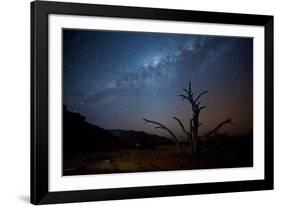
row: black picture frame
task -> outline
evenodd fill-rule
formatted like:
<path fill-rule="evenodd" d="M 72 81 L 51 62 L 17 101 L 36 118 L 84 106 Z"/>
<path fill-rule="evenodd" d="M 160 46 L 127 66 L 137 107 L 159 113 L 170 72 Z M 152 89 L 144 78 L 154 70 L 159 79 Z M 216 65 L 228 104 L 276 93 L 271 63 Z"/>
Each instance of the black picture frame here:
<path fill-rule="evenodd" d="M 64 203 L 73 202 L 123 199 L 155 197 L 202 194 L 233 192 L 261 190 L 268 190 L 273 189 L 273 99 L 273 16 L 240 14 L 178 10 L 116 6 L 55 2 L 35 1 L 31 3 L 31 184 L 31 203 L 36 204 Z M 265 62 L 264 66 L 265 72 L 265 145 L 265 169 L 264 167 L 265 177 L 263 180 L 254 180 L 210 183 L 190 184 L 155 186 L 108 189 L 79 190 L 55 192 L 49 192 L 48 187 L 48 114 L 49 109 L 48 100 L 49 99 L 48 92 L 49 85 L 48 74 L 48 14 L 78 15 L 87 16 L 118 17 L 123 18 L 148 19 L 176 21 L 202 22 L 209 23 L 264 26 L 265 30 L 265 48 L 264 52 Z"/>

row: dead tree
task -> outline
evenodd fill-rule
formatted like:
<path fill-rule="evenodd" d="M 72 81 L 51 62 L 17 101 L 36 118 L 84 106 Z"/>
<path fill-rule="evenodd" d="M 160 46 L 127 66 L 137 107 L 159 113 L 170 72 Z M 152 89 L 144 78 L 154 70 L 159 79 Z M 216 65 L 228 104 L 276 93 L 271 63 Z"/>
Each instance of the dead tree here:
<path fill-rule="evenodd" d="M 184 94 L 183 94 L 178 95 L 189 102 L 191 106 L 193 114 L 192 117 L 189 122 L 189 131 L 187 131 L 184 125 L 179 118 L 175 117 L 173 117 L 178 123 L 181 128 L 186 135 L 189 140 L 190 140 L 192 153 L 193 157 L 198 157 L 199 153 L 200 140 L 199 133 L 199 127 L 203 124 L 201 123 L 200 122 L 200 112 L 208 106 L 201 106 L 201 101 L 199 101 L 202 96 L 208 93 L 208 91 L 204 91 L 200 93 L 195 97 L 191 87 L 191 82 L 189 82 L 188 89 L 183 88 Z M 167 131 L 173 138 L 177 147 L 177 149 L 180 155 L 182 154 L 180 143 L 174 133 L 164 125 L 158 122 L 150 120 L 144 119 L 143 119 L 146 123 L 150 123 L 156 125 L 155 129 L 162 129 Z M 219 124 L 213 129 L 209 131 L 206 135 L 206 137 L 209 137 L 217 133 L 218 130 L 228 123 L 231 123 L 232 120 L 229 118 Z"/>
<path fill-rule="evenodd" d="M 198 136 L 199 131 L 199 127 L 202 123 L 199 122 L 200 112 L 208 106 L 201 106 L 201 101 L 199 101 L 202 96 L 208 93 L 208 91 L 204 91 L 198 94 L 196 98 L 195 99 L 194 94 L 191 87 L 191 82 L 189 82 L 189 84 L 188 89 L 184 89 L 182 90 L 186 93 L 178 95 L 181 97 L 185 100 L 187 100 L 190 104 L 193 112 L 193 116 L 190 120 L 190 134 L 188 135 L 190 139 L 191 143 L 192 151 L 192 155 L 196 158 L 199 154 L 200 140 L 199 134 Z M 219 124 L 213 129 L 209 131 L 206 135 L 206 137 L 210 137 L 213 133 L 214 134 L 222 127 L 226 124 L 231 122 L 232 120 L 229 118 Z"/>

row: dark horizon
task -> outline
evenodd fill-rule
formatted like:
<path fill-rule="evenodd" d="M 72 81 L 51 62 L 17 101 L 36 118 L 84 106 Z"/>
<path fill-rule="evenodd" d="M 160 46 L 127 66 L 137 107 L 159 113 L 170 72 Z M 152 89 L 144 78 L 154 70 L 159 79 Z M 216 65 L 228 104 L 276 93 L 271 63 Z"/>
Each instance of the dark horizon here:
<path fill-rule="evenodd" d="M 181 129 L 172 117 L 176 116 L 187 124 L 192 114 L 189 103 L 183 100 L 178 96 L 191 80 L 195 95 L 207 89 L 209 93 L 202 98 L 202 104 L 208 107 L 201 112 L 201 120 L 204 124 L 200 127 L 201 133 L 207 132 L 226 118 L 232 118 L 235 125 L 226 126 L 223 131 L 233 134 L 247 133 L 253 129 L 253 43 L 252 38 L 226 37 L 197 35 L 132 32 L 95 31 L 91 30 L 63 30 L 63 101 L 70 111 L 81 113 L 89 123 L 107 129 L 117 129 L 141 131 L 168 137 L 166 133 L 154 129 L 149 125 L 144 125 L 143 118 L 154 120 L 163 123 L 180 136 L 184 136 Z"/>
<path fill-rule="evenodd" d="M 172 137 L 168 135 L 170 134 L 166 132 L 153 132 L 141 130 L 130 129 L 112 128 L 104 128 L 98 125 L 96 125 L 88 121 L 87 118 L 78 112 L 77 111 L 73 111 L 72 113 L 81 115 L 81 116 L 85 117 L 85 122 L 86 122 L 92 125 L 92 126 L 96 126 L 107 131 L 119 130 L 123 131 L 134 132 L 143 132 L 147 134 L 154 135 L 158 135 L 160 137 L 164 137 L 170 139 L 172 139 Z M 236 133 L 233 135 L 231 135 L 235 137 L 237 136 L 239 137 L 243 136 L 248 137 L 248 135 L 251 135 L 253 131 L 251 130 L 249 130 L 242 133 Z M 178 136 L 180 142 L 186 142 L 187 140 L 187 139 L 186 135 L 182 134 L 183 135 Z M 66 106 L 67 110 L 69 109 Z M 148 125 L 147 125 L 148 127 L 150 126 Z M 155 131 L 157 131 L 156 129 Z"/>

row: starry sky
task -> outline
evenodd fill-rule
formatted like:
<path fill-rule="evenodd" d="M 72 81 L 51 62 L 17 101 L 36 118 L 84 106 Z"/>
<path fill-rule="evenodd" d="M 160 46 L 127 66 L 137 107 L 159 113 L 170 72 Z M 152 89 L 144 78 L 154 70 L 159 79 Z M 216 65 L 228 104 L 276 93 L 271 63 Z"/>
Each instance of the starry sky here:
<path fill-rule="evenodd" d="M 184 87 L 187 88 L 190 80 L 195 95 L 205 90 L 209 92 L 201 98 L 202 104 L 208 107 L 201 112 L 200 119 L 201 125 L 199 133 L 203 134 L 227 118 L 232 118 L 235 125 L 226 125 L 222 131 L 234 134 L 248 133 L 252 128 L 253 120 L 253 38 L 215 36 L 183 34 L 114 31 L 82 30 L 63 29 L 63 102 L 70 111 L 82 113 L 88 122 L 106 129 L 117 129 L 134 130 L 163 135 L 163 132 L 153 129 L 151 125 L 145 124 L 142 119 L 145 118 L 163 123 L 176 133 L 179 137 L 183 136 L 181 129 L 172 117 L 176 116 L 187 125 L 192 113 L 189 103 L 178 96 Z"/>

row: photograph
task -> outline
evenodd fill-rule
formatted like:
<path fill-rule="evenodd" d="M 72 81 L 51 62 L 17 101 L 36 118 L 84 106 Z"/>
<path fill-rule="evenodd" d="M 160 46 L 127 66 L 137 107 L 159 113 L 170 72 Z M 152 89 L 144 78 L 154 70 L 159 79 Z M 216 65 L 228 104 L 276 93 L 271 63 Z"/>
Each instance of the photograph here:
<path fill-rule="evenodd" d="M 63 176 L 78 175 L 168 171 L 224 168 L 253 167 L 253 38 L 249 37 L 147 32 L 139 31 L 117 31 L 62 28 L 62 89 L 63 93 L 62 108 L 62 122 L 63 128 L 62 135 L 63 159 L 62 172 Z"/>

